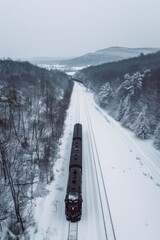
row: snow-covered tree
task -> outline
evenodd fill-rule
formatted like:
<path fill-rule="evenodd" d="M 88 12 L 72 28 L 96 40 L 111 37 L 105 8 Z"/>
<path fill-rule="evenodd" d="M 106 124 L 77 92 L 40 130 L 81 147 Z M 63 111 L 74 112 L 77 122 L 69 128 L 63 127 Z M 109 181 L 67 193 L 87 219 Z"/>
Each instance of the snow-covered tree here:
<path fill-rule="evenodd" d="M 105 82 L 105 84 L 101 86 L 99 93 L 96 98 L 97 101 L 101 107 L 105 108 L 109 103 L 112 99 L 113 97 L 113 92 L 111 87 L 108 81 L 106 84 Z"/>
<path fill-rule="evenodd" d="M 132 97 L 132 101 L 135 100 L 137 100 L 141 92 L 143 79 L 144 77 L 147 73 L 142 74 L 139 72 L 137 72 L 132 75 L 128 74 L 128 73 L 124 75 L 124 80 L 118 88 L 116 92 L 116 96 L 118 100 L 120 98 L 121 100 L 125 99 L 127 95 L 130 95 Z"/>
<path fill-rule="evenodd" d="M 149 116 L 150 128 L 151 134 L 155 135 L 153 134 L 155 134 L 156 127 L 157 129 L 158 121 L 155 115 L 151 113 Z"/>
<path fill-rule="evenodd" d="M 132 131 L 132 126 L 134 115 L 134 106 L 132 106 L 131 97 L 131 96 L 132 95 L 128 94 L 124 101 L 123 112 L 124 112 L 123 116 L 121 120 L 122 125 L 127 127 L 131 129 Z"/>
<path fill-rule="evenodd" d="M 132 95 L 137 95 L 141 89 L 142 88 L 142 84 L 143 78 L 145 75 L 140 73 L 141 72 L 137 72 L 132 75 L 126 74 L 124 77 L 125 82 L 124 83 L 124 88 Z"/>
<path fill-rule="evenodd" d="M 124 103 L 121 99 L 120 102 L 121 103 L 119 103 L 115 113 L 115 118 L 117 121 L 121 121 L 121 120 L 124 115 L 125 111 L 124 107 Z"/>
<path fill-rule="evenodd" d="M 128 112 L 131 107 L 131 101 L 129 93 L 126 98 L 124 100 L 120 100 L 120 102 L 117 108 L 116 115 L 115 115 L 117 120 L 119 121 L 127 119 L 126 118 L 126 112 Z"/>
<path fill-rule="evenodd" d="M 155 131 L 154 139 L 153 143 L 155 147 L 159 150 L 160 150 L 160 123 L 159 123 Z"/>
<path fill-rule="evenodd" d="M 149 74 L 149 70 L 143 73 L 137 72 L 131 75 L 132 74 L 125 74 L 124 76 L 124 80 L 119 87 L 116 92 L 116 96 L 117 106 L 115 116 L 117 120 L 121 121 L 123 125 L 131 129 L 131 130 L 135 130 L 134 129 L 135 120 L 136 121 L 142 106 L 144 105 L 141 102 L 140 98 L 143 80 L 146 75 Z"/>
<path fill-rule="evenodd" d="M 143 139 L 147 139 L 149 137 L 150 133 L 150 127 L 149 122 L 147 116 L 147 107 L 148 109 L 147 105 L 145 105 L 142 110 L 142 111 L 139 115 L 136 122 L 135 123 L 135 129 L 134 131 L 136 136 Z"/>

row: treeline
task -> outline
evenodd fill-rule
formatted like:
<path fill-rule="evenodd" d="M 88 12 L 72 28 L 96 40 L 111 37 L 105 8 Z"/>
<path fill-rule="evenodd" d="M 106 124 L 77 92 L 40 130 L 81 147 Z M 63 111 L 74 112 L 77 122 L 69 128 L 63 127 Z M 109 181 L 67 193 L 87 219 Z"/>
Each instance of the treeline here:
<path fill-rule="evenodd" d="M 33 65 L 28 62 L 21 62 L 8 60 L 0 60 L 0 146 L 0 222 L 1 226 L 0 239 L 17 239 L 25 229 L 28 223 L 27 216 L 24 212 L 27 203 L 39 194 L 38 190 L 40 186 L 53 180 L 54 179 L 53 170 L 56 152 L 58 148 L 59 140 L 63 133 L 63 128 L 73 86 L 73 83 L 69 80 L 68 76 L 61 72 L 57 71 L 50 71 Z"/>
<path fill-rule="evenodd" d="M 156 52 L 158 53 L 145 55 L 142 54 L 138 57 L 113 63 L 109 63 L 97 66 L 92 66 L 77 72 L 76 77 L 83 80 L 84 84 L 95 93 L 95 99 L 99 105 L 107 110 L 114 118 L 122 123 L 122 125 L 135 132 L 136 136 L 144 139 L 153 138 L 154 146 L 158 149 L 160 149 L 160 77 L 160 52 Z"/>

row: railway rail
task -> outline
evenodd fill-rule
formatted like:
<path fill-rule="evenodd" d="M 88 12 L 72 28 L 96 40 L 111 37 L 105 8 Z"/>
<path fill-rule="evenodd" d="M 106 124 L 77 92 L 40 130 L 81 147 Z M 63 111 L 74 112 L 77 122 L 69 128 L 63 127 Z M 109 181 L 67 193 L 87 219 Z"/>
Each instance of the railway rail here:
<path fill-rule="evenodd" d="M 68 233 L 68 240 L 78 240 L 78 222 L 74 223 L 73 222 L 69 222 Z"/>

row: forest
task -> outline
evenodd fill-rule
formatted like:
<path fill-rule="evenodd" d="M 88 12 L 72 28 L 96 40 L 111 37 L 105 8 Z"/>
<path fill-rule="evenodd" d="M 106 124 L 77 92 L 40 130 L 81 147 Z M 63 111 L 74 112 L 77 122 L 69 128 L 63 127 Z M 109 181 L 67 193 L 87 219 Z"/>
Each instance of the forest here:
<path fill-rule="evenodd" d="M 14 61 L 10 59 L 0 60 L 0 151 L 0 194 L 1 198 L 0 205 L 0 226 L 3 234 L 8 233 L 8 239 L 18 239 L 29 223 L 32 216 L 32 211 L 25 212 L 26 205 L 31 205 L 35 197 L 45 194 L 45 185 L 54 179 L 53 169 L 60 139 L 63 133 L 64 122 L 70 99 L 73 87 L 73 83 L 69 79 L 67 75 L 59 71 L 47 70 L 33 65 L 28 62 Z"/>
<path fill-rule="evenodd" d="M 89 67 L 78 71 L 75 76 L 83 81 L 86 87 L 93 91 L 96 102 L 125 127 L 134 132 L 136 136 L 142 139 L 147 139 L 152 138 L 155 148 L 160 149 L 160 52 L 145 55 L 141 54 L 137 57 L 115 62 Z"/>

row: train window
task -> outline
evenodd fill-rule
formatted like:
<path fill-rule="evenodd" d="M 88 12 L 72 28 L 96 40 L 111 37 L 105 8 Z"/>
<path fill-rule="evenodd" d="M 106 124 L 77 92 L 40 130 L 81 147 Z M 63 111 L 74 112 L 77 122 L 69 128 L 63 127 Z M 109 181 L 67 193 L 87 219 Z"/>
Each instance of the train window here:
<path fill-rule="evenodd" d="M 76 184 L 76 180 L 73 180 L 72 183 L 75 184 Z"/>

